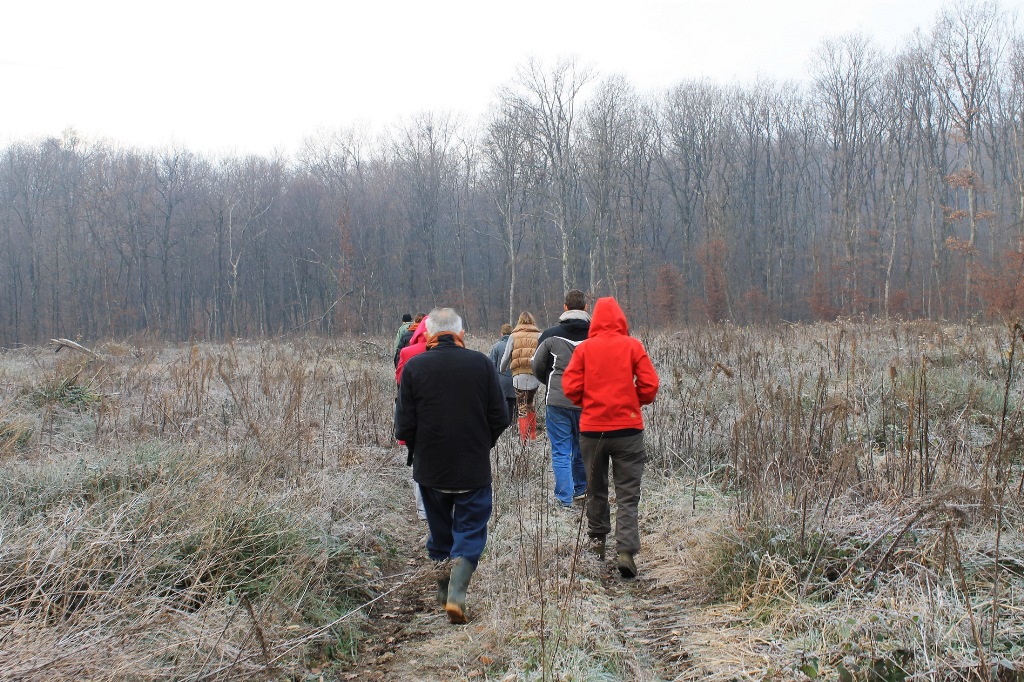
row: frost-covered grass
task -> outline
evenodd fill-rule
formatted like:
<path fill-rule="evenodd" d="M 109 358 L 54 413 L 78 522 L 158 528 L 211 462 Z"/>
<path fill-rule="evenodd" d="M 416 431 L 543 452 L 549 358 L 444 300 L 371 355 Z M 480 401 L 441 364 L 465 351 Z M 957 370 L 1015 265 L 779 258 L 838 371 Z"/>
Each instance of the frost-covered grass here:
<path fill-rule="evenodd" d="M 672 367 L 666 400 L 657 410 L 672 427 L 663 431 L 653 419 L 649 431 L 665 470 L 675 467 L 671 494 L 663 487 L 657 528 L 665 538 L 677 538 L 675 554 L 685 554 L 689 566 L 677 583 L 697 590 L 699 603 L 680 642 L 693 664 L 685 679 L 795 678 L 854 679 L 970 679 L 1024 675 L 1024 613 L 1024 545 L 1020 491 L 1022 429 L 1019 337 L 1010 373 L 1011 331 L 1000 327 L 951 327 L 926 323 L 844 324 L 752 329 L 717 327 L 687 330 L 670 339 L 656 337 L 650 344 L 659 367 Z M 691 521 L 694 498 L 705 485 L 722 498 Z"/>
<path fill-rule="evenodd" d="M 1020 495 L 1022 426 L 1019 339 L 1010 373 L 1010 332 L 1000 327 L 848 322 L 756 328 L 708 326 L 643 337 L 662 378 L 660 398 L 646 410 L 648 465 L 641 518 L 640 580 L 628 583 L 587 553 L 580 515 L 554 510 L 545 440 L 522 449 L 511 433 L 495 449 L 495 511 L 486 554 L 470 588 L 471 626 L 459 629 L 431 611 L 419 615 L 389 672 L 394 679 L 903 679 L 964 679 L 1020 673 L 1024 624 L 1024 546 Z M 299 339 L 273 342 L 183 345 L 96 344 L 99 359 L 38 348 L 0 353 L 0 669 L 19 678 L 202 679 L 339 677 L 362 660 L 361 639 L 377 631 L 366 621 L 370 603 L 393 590 L 429 593 L 432 578 L 414 519 L 404 454 L 391 440 L 394 387 L 387 339 Z M 470 346 L 486 350 L 490 339 L 470 339 Z"/>
<path fill-rule="evenodd" d="M 357 343 L 325 348 L 301 341 L 295 344 L 159 347 L 112 354 L 99 349 L 101 358 L 54 356 L 33 349 L 0 355 L 1 374 L 12 387 L 0 408 L 4 423 L 22 425 L 0 444 L 3 472 L 0 481 L 0 637 L 0 670 L 18 679 L 234 678 L 271 672 L 286 676 L 353 659 L 365 615 L 360 607 L 381 591 L 382 564 L 397 553 L 391 530 L 402 525 L 402 502 L 392 495 L 396 477 L 390 451 L 374 444 L 388 438 L 373 396 L 388 387 L 388 373 L 363 359 L 364 347 Z M 91 395 L 89 400 L 66 400 L 65 395 Z"/>

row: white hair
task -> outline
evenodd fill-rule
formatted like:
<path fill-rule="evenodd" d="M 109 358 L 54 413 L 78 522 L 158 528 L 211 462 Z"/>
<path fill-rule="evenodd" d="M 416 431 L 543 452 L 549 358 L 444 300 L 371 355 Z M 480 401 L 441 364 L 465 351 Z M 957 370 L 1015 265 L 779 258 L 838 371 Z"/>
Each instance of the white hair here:
<path fill-rule="evenodd" d="M 463 322 L 461 317 L 451 308 L 437 308 L 429 312 L 426 322 L 427 333 L 432 336 L 440 332 L 450 332 L 457 334 L 463 331 Z"/>

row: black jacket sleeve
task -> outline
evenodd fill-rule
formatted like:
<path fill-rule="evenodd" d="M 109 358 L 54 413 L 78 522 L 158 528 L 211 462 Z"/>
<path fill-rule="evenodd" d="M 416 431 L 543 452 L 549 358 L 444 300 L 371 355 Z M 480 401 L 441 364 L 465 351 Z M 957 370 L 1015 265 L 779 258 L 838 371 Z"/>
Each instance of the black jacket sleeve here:
<path fill-rule="evenodd" d="M 491 446 L 494 447 L 503 431 L 510 425 L 508 411 L 504 394 L 501 388 L 497 370 L 492 367 L 490 385 L 488 391 L 487 417 L 491 435 Z"/>
<path fill-rule="evenodd" d="M 413 390 L 415 382 L 415 373 L 410 374 L 407 367 L 403 375 L 403 380 L 400 384 L 395 424 L 395 437 L 405 442 L 411 459 L 414 448 L 417 426 L 417 416 Z"/>
<path fill-rule="evenodd" d="M 554 358 L 550 351 L 550 343 L 545 340 L 539 344 L 534 354 L 531 362 L 531 366 L 534 376 L 542 383 L 546 385 L 552 370 Z"/>

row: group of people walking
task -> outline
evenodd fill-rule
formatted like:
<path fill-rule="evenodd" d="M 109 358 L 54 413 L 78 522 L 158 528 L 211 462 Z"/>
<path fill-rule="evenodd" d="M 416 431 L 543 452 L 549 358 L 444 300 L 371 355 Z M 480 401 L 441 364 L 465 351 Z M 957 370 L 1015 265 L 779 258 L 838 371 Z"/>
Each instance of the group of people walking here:
<path fill-rule="evenodd" d="M 640 341 L 630 336 L 626 317 L 615 298 L 597 298 L 591 314 L 583 291 L 568 291 L 558 323 L 542 332 L 529 312 L 520 313 L 516 326 L 503 325 L 500 339 L 486 355 L 465 348 L 463 320 L 452 308 L 437 308 L 400 331 L 395 343 L 396 383 L 395 437 L 407 447 L 418 499 L 429 530 L 426 546 L 429 557 L 438 564 L 437 598 L 452 623 L 467 623 L 466 592 L 484 549 L 492 506 L 490 449 L 516 417 L 522 444 L 536 438 L 537 420 L 535 400 L 540 384 L 547 385 L 544 422 L 551 450 L 555 504 L 568 509 L 576 502 L 584 502 L 591 548 L 603 560 L 611 522 L 608 481 L 610 471 L 616 492 L 616 567 L 625 579 L 637 576 L 635 557 L 640 548 L 637 510 L 645 458 L 641 407 L 654 401 L 660 379 Z"/>

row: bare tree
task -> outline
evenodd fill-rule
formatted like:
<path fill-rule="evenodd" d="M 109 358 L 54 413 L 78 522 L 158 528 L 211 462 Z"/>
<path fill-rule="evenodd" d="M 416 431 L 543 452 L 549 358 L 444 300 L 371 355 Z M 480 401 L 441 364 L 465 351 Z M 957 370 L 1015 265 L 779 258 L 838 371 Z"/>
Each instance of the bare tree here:
<path fill-rule="evenodd" d="M 817 51 L 814 73 L 815 92 L 824 111 L 823 126 L 830 154 L 826 179 L 831 201 L 831 227 L 833 238 L 840 237 L 843 246 L 842 267 L 844 286 L 840 294 L 850 312 L 856 312 L 860 305 L 857 297 L 862 294 L 859 280 L 860 266 L 859 251 L 862 228 L 862 216 L 860 209 L 865 200 L 865 182 L 872 170 L 868 162 L 869 146 L 875 134 L 874 106 L 880 74 L 878 56 L 867 37 L 861 34 L 853 34 L 841 38 L 825 40 Z"/>
<path fill-rule="evenodd" d="M 979 195 L 982 188 L 982 177 L 979 165 L 979 126 L 989 98 L 997 81 L 996 71 L 1009 38 L 1004 30 L 1005 15 L 994 1 L 957 0 L 954 4 L 941 12 L 932 34 L 934 61 L 931 74 L 942 102 L 962 140 L 964 159 L 961 171 L 950 176 L 953 186 L 965 194 L 964 208 L 954 212 L 954 218 L 964 215 L 968 225 L 968 236 L 964 246 L 965 268 L 964 311 L 972 308 L 972 282 L 979 223 Z"/>
<path fill-rule="evenodd" d="M 409 291 L 415 290 L 413 283 L 416 271 L 421 269 L 430 301 L 436 301 L 438 295 L 450 286 L 447 267 L 441 268 L 440 250 L 444 241 L 443 237 L 451 222 L 450 208 L 453 204 L 452 194 L 456 183 L 457 148 L 457 126 L 450 116 L 425 112 L 415 117 L 400 131 L 393 145 L 401 187 L 398 197 L 406 218 L 409 238 L 421 267 L 411 268 Z"/>
<path fill-rule="evenodd" d="M 503 99 L 487 125 L 482 145 L 485 162 L 484 185 L 498 216 L 499 235 L 506 258 L 509 277 L 508 300 L 508 320 L 515 320 L 518 273 L 517 263 L 527 223 L 531 191 L 536 183 L 541 165 L 534 143 L 536 138 L 530 129 L 532 118 L 514 101 Z"/>
<path fill-rule="evenodd" d="M 539 185 L 544 191 L 547 204 L 547 213 L 560 238 L 562 281 L 563 292 L 572 287 L 576 270 L 573 258 L 573 242 L 581 217 L 581 202 L 577 110 L 581 103 L 583 90 L 593 77 L 589 69 L 580 67 L 574 60 L 562 60 L 548 70 L 537 60 L 529 60 L 519 72 L 515 88 L 504 93 L 502 97 L 520 112 L 530 124 L 526 127 L 545 157 L 544 182 Z"/>
<path fill-rule="evenodd" d="M 584 112 L 584 131 L 582 136 L 581 171 L 589 230 L 589 291 L 596 291 L 601 277 L 602 264 L 613 294 L 618 296 L 615 274 L 608 268 L 608 249 L 613 248 L 619 231 L 615 229 L 618 221 L 621 195 L 624 190 L 624 165 L 628 156 L 627 145 L 637 140 L 630 139 L 630 127 L 636 116 L 634 94 L 630 85 L 621 76 L 602 80 Z"/>
<path fill-rule="evenodd" d="M 54 146 L 45 142 L 39 149 L 26 145 L 15 145 L 8 150 L 5 159 L 6 180 L 10 205 L 20 227 L 20 234 L 14 233 L 10 242 L 21 242 L 25 247 L 24 270 L 27 274 L 29 301 L 29 334 L 32 339 L 39 338 L 42 307 L 41 297 L 43 274 L 43 231 L 45 222 L 49 219 L 50 201 L 53 190 L 54 175 L 51 166 L 53 159 L 47 148 Z"/>
<path fill-rule="evenodd" d="M 1009 58 L 1008 79 L 1009 85 L 1005 98 L 1005 112 L 1003 118 L 1007 127 L 1009 149 L 1007 154 L 1016 195 L 1014 201 L 1017 232 L 1015 236 L 1018 240 L 1024 240 L 1024 118 L 1021 114 L 1024 110 L 1024 37 L 1018 36 L 1013 40 Z"/>
<path fill-rule="evenodd" d="M 914 154 L 921 108 L 925 94 L 920 83 L 912 52 L 905 52 L 894 59 L 882 82 L 878 105 L 883 141 L 878 180 L 880 191 L 878 224 L 889 229 L 888 248 L 882 265 L 884 269 L 882 303 L 882 313 L 886 318 L 890 317 L 894 270 L 900 240 L 906 240 L 912 247 L 914 223 L 919 193 L 917 178 L 921 176 L 922 161 L 919 154 Z M 913 249 L 904 249 L 908 270 L 913 260 Z"/>
<path fill-rule="evenodd" d="M 700 230 L 704 228 L 714 155 L 723 125 L 727 118 L 725 90 L 707 81 L 681 83 L 668 93 L 661 111 L 658 144 L 661 177 L 666 185 L 675 206 L 679 232 L 682 240 L 679 265 L 684 275 L 691 276 L 694 250 L 701 237 Z M 670 244 L 661 244 L 661 248 L 669 248 Z"/>

